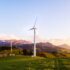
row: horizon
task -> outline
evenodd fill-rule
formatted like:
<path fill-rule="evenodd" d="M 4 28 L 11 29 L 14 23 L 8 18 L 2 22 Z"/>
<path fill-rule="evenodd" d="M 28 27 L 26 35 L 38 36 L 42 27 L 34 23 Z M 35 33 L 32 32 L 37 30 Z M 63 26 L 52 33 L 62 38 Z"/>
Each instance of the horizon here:
<path fill-rule="evenodd" d="M 66 44 L 70 46 L 70 38 L 62 39 L 57 38 L 47 39 L 37 38 L 39 37 L 36 38 L 36 43 L 43 42 L 44 43 L 48 42 L 53 44 L 57 46 L 59 45 Z M 33 42 L 33 38 L 31 39 L 26 39 L 22 37 L 21 38 L 14 35 L 9 35 L 11 36 L 7 35 L 0 35 L 0 40 L 23 40 L 31 42 Z"/>
<path fill-rule="evenodd" d="M 47 41 L 49 39 L 59 39 L 63 40 L 67 39 L 68 41 L 66 42 L 70 43 L 69 38 L 70 40 L 70 31 L 69 33 L 70 27 L 70 19 L 69 21 L 70 15 L 70 1 L 68 0 L 56 0 L 58 1 L 54 0 L 53 1 L 51 0 L 42 0 L 44 1 L 38 0 L 34 0 L 36 1 L 30 0 L 31 1 L 27 0 L 26 1 L 24 0 L 4 0 L 0 1 L 0 16 L 1 14 L 0 19 L 0 39 L 14 39 L 12 38 L 17 39 L 22 39 L 33 41 L 33 31 L 29 31 L 29 29 L 33 27 L 35 20 L 36 15 L 37 17 L 36 27 L 37 29 L 37 41 Z"/>

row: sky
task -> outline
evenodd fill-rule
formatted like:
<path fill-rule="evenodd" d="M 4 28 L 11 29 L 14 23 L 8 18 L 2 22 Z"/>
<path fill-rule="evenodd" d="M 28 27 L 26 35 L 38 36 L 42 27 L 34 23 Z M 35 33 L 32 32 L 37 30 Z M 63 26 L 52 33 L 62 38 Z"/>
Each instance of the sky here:
<path fill-rule="evenodd" d="M 0 0 L 0 35 L 1 37 L 5 36 L 16 37 L 16 38 L 18 37 L 22 39 L 23 37 L 23 39 L 27 39 L 32 40 L 33 36 L 33 31 L 30 30 L 30 28 L 32 28 L 35 22 L 35 18 L 37 17 L 36 26 L 37 30 L 36 28 L 36 35 L 38 40 L 42 40 L 51 39 L 60 38 L 58 39 L 68 38 L 69 40 L 70 36 L 70 0 Z"/>

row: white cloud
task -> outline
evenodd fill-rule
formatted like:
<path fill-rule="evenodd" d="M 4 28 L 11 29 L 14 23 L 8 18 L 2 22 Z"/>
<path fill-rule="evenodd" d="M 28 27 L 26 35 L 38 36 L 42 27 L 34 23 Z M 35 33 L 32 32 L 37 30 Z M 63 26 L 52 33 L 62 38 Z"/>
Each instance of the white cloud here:
<path fill-rule="evenodd" d="M 6 40 L 15 39 L 17 40 L 22 39 L 14 35 L 10 35 L 4 34 L 0 34 L 0 40 Z"/>
<path fill-rule="evenodd" d="M 36 42 L 49 42 L 55 45 L 67 44 L 70 45 L 70 38 L 62 39 L 47 39 L 43 37 L 37 36 L 36 37 Z M 21 40 L 26 40 L 34 42 L 33 41 L 33 35 L 29 36 L 25 36 L 21 37 L 23 36 L 10 35 L 4 34 L 0 34 L 0 40 L 8 40 L 12 39 Z"/>

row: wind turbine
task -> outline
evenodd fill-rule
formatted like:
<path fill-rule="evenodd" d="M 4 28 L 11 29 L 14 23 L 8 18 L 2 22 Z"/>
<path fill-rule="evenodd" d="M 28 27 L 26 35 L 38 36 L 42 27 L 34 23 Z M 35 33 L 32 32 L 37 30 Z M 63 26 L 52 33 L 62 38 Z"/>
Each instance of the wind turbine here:
<path fill-rule="evenodd" d="M 36 25 L 37 18 L 36 17 L 35 23 L 33 27 L 34 28 L 29 29 L 34 31 L 34 42 L 33 40 L 34 44 L 33 53 L 33 57 L 36 57 L 36 29 L 35 25 Z"/>
<path fill-rule="evenodd" d="M 11 53 L 12 55 L 12 41 L 10 41 Z"/>
<path fill-rule="evenodd" d="M 10 53 L 11 51 L 10 56 L 12 56 L 12 41 L 10 41 Z"/>

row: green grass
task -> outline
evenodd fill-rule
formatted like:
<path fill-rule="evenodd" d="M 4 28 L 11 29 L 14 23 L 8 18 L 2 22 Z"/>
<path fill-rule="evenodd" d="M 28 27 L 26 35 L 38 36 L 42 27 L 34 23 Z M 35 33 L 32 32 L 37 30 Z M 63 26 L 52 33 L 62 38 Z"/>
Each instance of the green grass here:
<path fill-rule="evenodd" d="M 14 57 L 8 57 L 0 58 L 0 70 L 70 70 L 70 59 L 68 58 L 50 58 L 36 57 L 32 57 L 26 56 L 28 57 L 22 56 L 16 56 Z"/>

